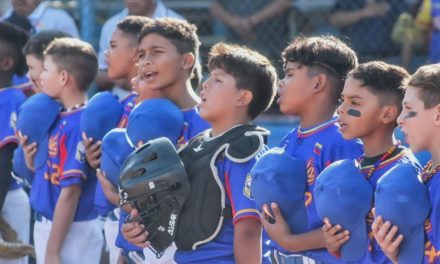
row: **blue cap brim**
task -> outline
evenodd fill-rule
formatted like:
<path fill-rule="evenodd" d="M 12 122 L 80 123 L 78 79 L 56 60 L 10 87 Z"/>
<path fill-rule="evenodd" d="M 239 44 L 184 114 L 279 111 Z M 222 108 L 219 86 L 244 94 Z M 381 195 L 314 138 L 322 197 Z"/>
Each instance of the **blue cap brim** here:
<path fill-rule="evenodd" d="M 365 221 L 362 221 L 358 226 L 350 230 L 349 240 L 346 243 L 342 245 L 341 250 L 341 259 L 348 262 L 360 261 L 365 255 L 368 249 L 368 234 Z"/>

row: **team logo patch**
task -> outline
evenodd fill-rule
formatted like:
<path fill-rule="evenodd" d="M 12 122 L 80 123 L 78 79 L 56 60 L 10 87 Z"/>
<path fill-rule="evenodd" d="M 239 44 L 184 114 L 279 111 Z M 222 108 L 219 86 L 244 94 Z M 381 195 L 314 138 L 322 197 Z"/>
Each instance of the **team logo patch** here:
<path fill-rule="evenodd" d="M 252 196 L 251 190 L 252 178 L 251 174 L 248 174 L 246 177 L 245 184 L 243 190 L 243 194 L 248 198 L 252 200 L 254 200 L 254 198 Z"/>
<path fill-rule="evenodd" d="M 10 127 L 14 129 L 15 131 L 16 127 L 17 119 L 17 114 L 16 112 L 12 112 L 10 116 L 10 119 L 9 123 Z"/>
<path fill-rule="evenodd" d="M 75 159 L 80 162 L 83 163 L 85 160 L 85 147 L 83 141 L 79 141 L 77 145 L 76 151 L 75 154 Z"/>

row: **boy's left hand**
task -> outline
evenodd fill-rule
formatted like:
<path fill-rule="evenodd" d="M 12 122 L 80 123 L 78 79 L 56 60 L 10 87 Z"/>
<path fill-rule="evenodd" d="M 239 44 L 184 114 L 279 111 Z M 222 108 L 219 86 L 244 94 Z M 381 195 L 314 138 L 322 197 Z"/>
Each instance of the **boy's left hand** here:
<path fill-rule="evenodd" d="M 287 239 L 287 237 L 292 233 L 287 223 L 281 213 L 279 207 L 276 203 L 272 202 L 271 207 L 273 215 L 271 215 L 267 204 L 263 204 L 263 212 L 261 218 L 261 222 L 265 231 L 268 233 L 269 237 L 273 240 L 278 244 L 283 247 L 284 243 Z"/>
<path fill-rule="evenodd" d="M 322 229 L 324 236 L 325 244 L 328 251 L 329 252 L 334 255 L 338 255 L 340 251 L 341 246 L 349 240 L 349 231 L 347 230 L 343 230 L 341 226 L 339 225 L 332 226 L 329 219 L 325 217 L 324 222 L 324 224 L 322 228 Z"/>

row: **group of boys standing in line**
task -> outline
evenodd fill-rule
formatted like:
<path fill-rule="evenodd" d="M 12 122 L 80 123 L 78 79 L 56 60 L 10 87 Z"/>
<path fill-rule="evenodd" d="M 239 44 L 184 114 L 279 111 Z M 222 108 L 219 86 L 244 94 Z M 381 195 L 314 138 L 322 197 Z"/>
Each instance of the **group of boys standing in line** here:
<path fill-rule="evenodd" d="M 232 217 L 225 218 L 218 235 L 194 250 L 184 250 L 171 246 L 159 260 L 149 249 L 148 233 L 142 223 L 123 223 L 127 217 L 136 217 L 138 212 L 129 208 L 119 208 L 119 193 L 106 176 L 107 172 L 100 167 L 103 141 L 85 135 L 79 126 L 87 101 L 86 91 L 97 75 L 98 61 L 92 47 L 85 42 L 51 31 L 36 34 L 26 43 L 26 38 L 20 30 L 6 23 L 0 23 L 1 72 L 0 101 L 7 105 L 1 113 L 0 146 L 3 168 L 11 173 L 14 153 L 19 145 L 23 153 L 23 170 L 31 175 L 30 203 L 36 214 L 33 237 L 38 263 L 99 263 L 103 239 L 98 222 L 98 211 L 105 219 L 105 238 L 110 251 L 111 262 L 143 263 L 250 263 L 276 261 L 283 263 L 312 260 L 324 263 L 343 263 L 339 255 L 341 247 L 351 238 L 343 226 L 319 219 L 315 205 L 314 188 L 317 177 L 330 164 L 341 159 L 356 159 L 360 161 L 361 170 L 374 189 L 380 177 L 398 163 L 410 163 L 419 170 L 430 193 L 431 209 L 425 236 L 425 263 L 439 262 L 440 242 L 437 217 L 440 153 L 440 65 L 424 65 L 412 77 L 403 68 L 377 61 L 358 64 L 356 53 L 339 39 L 327 36 L 297 38 L 286 47 L 282 54 L 285 76 L 277 82 L 276 71 L 267 58 L 249 48 L 221 43 L 214 45 L 208 59 L 209 76 L 201 86 L 201 93 L 197 95 L 191 83 L 199 64 L 199 42 L 195 26 L 182 20 L 168 18 L 152 20 L 144 17 L 129 16 L 119 21 L 113 33 L 105 56 L 108 78 L 132 83 L 134 89 L 118 97 L 125 110 L 117 127 L 128 127 L 132 109 L 155 98 L 167 99 L 182 111 L 183 127 L 177 127 L 180 136 L 171 140 L 178 149 L 203 131 L 206 139 L 219 138 L 233 128 L 249 124 L 272 104 L 276 91 L 279 97 L 277 102 L 283 115 L 296 115 L 301 123 L 286 135 L 280 144 L 287 154 L 304 161 L 308 173 L 304 202 L 307 208 L 308 231 L 300 234 L 290 230 L 276 202 L 256 209 L 253 197 L 246 192 L 248 175 L 257 159 L 268 149 L 264 146 L 242 163 L 221 153 L 215 161 L 215 166 L 226 193 L 226 204 L 232 208 Z M 36 93 L 43 93 L 62 104 L 62 109 L 48 132 L 49 142 L 46 162 L 37 168 L 34 159 L 40 146 L 15 129 L 15 118 L 26 99 L 20 90 L 11 86 L 13 75 L 23 71 L 25 58 Z M 393 224 L 371 213 L 367 218 L 370 245 L 360 263 L 397 263 L 400 244 L 404 238 Z M 433 158 L 422 170 L 411 151 L 394 138 L 393 133 L 399 124 L 412 151 L 428 150 Z M 11 181 L 9 193 L 20 191 L 20 197 L 11 199 L 27 202 L 28 198 L 19 184 Z M 19 232 L 25 224 L 9 222 Z M 35 73 L 35 60 L 40 64 L 40 74 Z M 28 242 L 29 230 L 19 238 Z M 16 215 L 23 208 L 17 206 L 12 214 Z M 133 142 L 135 148 L 146 142 Z M 267 239 L 271 241 L 270 245 L 261 241 Z"/>

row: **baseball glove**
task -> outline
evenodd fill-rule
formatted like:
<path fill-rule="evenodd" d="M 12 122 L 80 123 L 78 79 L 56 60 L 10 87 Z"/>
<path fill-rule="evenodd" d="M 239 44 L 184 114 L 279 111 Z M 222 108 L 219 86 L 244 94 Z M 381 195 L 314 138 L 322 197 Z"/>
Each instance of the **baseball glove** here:
<path fill-rule="evenodd" d="M 29 255 L 35 257 L 34 247 L 31 245 L 23 243 L 17 239 L 17 235 L 16 231 L 12 229 L 10 225 L 0 216 L 0 258 L 9 259 L 21 258 Z"/>

